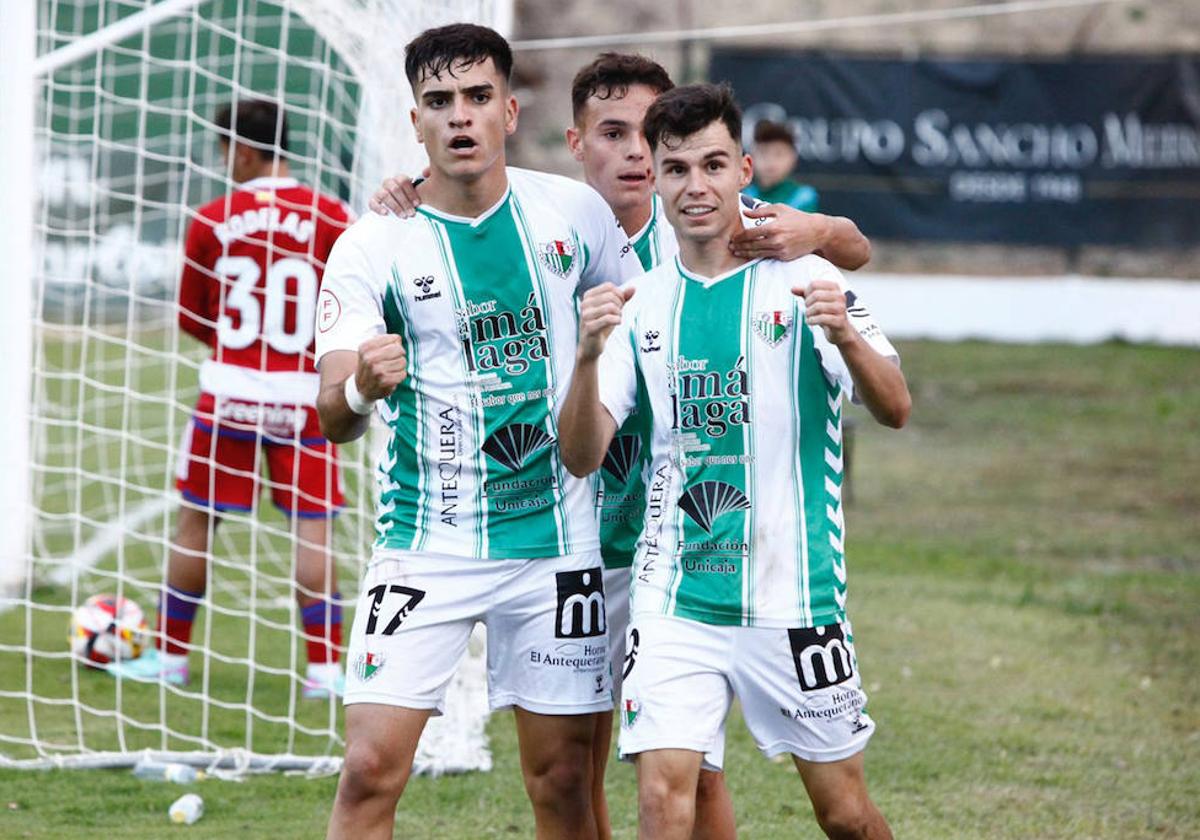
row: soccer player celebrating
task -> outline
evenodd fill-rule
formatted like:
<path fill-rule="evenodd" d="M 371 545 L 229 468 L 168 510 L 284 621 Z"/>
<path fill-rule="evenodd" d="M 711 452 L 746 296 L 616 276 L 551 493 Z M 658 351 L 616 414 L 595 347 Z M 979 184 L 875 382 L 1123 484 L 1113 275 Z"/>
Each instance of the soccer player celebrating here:
<path fill-rule="evenodd" d="M 643 128 L 653 156 L 657 190 L 679 242 L 679 255 L 623 289 L 602 285 L 583 296 L 575 375 L 560 415 L 559 444 L 565 466 L 578 476 L 600 468 L 616 432 L 644 392 L 651 419 L 648 500 L 633 571 L 630 645 L 621 702 L 621 754 L 638 762 L 640 835 L 655 838 L 687 838 L 692 831 L 697 773 L 717 741 L 733 695 L 740 699 L 748 727 L 765 754 L 791 753 L 825 832 L 834 837 L 891 837 L 885 822 L 867 795 L 861 754 L 875 726 L 867 715 L 846 610 L 841 501 L 841 401 L 844 394 L 861 401 L 882 424 L 903 426 L 912 404 L 894 350 L 831 263 L 812 255 L 793 262 L 738 258 L 726 244 L 741 227 L 739 191 L 750 181 L 751 163 L 740 147 L 741 117 L 728 88 L 696 84 L 664 93 L 648 110 Z"/>
<path fill-rule="evenodd" d="M 405 69 L 416 99 L 413 125 L 430 158 L 430 176 L 419 188 L 422 204 L 415 218 L 369 216 L 349 230 L 332 253 L 317 313 L 320 423 L 332 441 L 344 441 L 362 435 L 376 406 L 392 432 L 379 466 L 378 534 L 350 636 L 346 700 L 346 756 L 329 829 L 329 837 L 391 837 L 396 803 L 408 778 L 420 734 L 430 715 L 438 712 L 476 620 L 489 626 L 489 702 L 493 709 L 514 707 L 522 766 L 540 837 L 594 837 L 589 762 L 595 714 L 611 707 L 602 574 L 592 487 L 568 474 L 558 459 L 556 406 L 570 381 L 576 342 L 577 292 L 638 273 L 633 258 L 622 258 L 626 240 L 602 198 L 587 186 L 561 177 L 505 168 L 505 137 L 516 129 L 518 106 L 509 89 L 512 54 L 503 37 L 481 26 L 458 24 L 425 31 L 406 47 Z"/>
<path fill-rule="evenodd" d="M 578 71 L 571 86 L 573 125 L 565 130 L 569 149 L 582 165 L 586 182 L 601 194 L 626 233 L 644 271 L 674 258 L 679 247 L 660 200 L 654 193 L 650 151 L 641 128 L 646 110 L 659 95 L 675 86 L 665 68 L 638 54 L 603 53 Z M 644 470 L 649 458 L 648 415 L 635 409 L 614 438 L 601 470 L 600 534 L 614 691 L 618 694 L 624 666 L 630 578 L 630 569 L 645 507 Z M 842 268 L 857 269 L 869 259 L 870 245 L 850 219 L 804 213 L 779 205 L 755 205 L 748 201 L 743 208 L 744 226 L 731 240 L 731 251 L 744 257 L 771 256 L 789 260 L 817 251 Z M 725 740 L 720 737 L 701 772 L 697 795 L 696 837 L 717 840 L 736 836 L 732 804 L 720 768 Z M 598 715 L 594 748 L 593 801 L 600 840 L 611 836 L 604 786 L 613 725 L 612 710 Z M 402 176 L 387 179 L 370 204 L 377 212 L 411 216 L 421 201 L 411 181 Z"/>
<path fill-rule="evenodd" d="M 238 189 L 201 207 L 189 227 L 179 291 L 179 327 L 213 350 L 200 369 L 201 394 L 186 433 L 176 483 L 183 497 L 168 562 L 167 585 L 159 600 L 157 646 L 135 660 L 110 664 L 109 672 L 132 679 L 182 685 L 188 681 L 188 651 L 193 622 L 207 585 L 207 553 L 223 512 L 256 509 L 260 456 L 267 463 L 272 501 L 294 521 L 296 583 L 308 658 L 303 697 L 318 698 L 341 693 L 343 679 L 338 661 L 342 619 L 329 547 L 329 519 L 343 503 L 335 449 L 321 435 L 315 405 L 319 382 L 314 365 L 315 306 L 327 256 L 350 219 L 341 201 L 319 194 L 290 176 L 288 163 L 280 155 L 288 146 L 286 115 L 272 102 L 255 100 L 221 108 L 215 119 L 224 158 Z"/>

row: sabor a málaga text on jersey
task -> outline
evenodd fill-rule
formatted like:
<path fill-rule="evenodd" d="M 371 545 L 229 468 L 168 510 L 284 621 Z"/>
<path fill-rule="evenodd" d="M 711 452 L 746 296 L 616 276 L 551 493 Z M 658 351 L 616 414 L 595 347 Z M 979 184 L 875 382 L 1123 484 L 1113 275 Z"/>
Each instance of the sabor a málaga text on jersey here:
<path fill-rule="evenodd" d="M 841 355 L 820 330 L 805 324 L 803 302 L 790 291 L 818 279 L 835 280 L 846 290 L 851 323 L 877 352 L 895 358 L 895 351 L 833 265 L 811 255 L 789 263 L 758 259 L 717 278 L 701 278 L 687 272 L 675 258 L 637 281 L 638 292 L 625 307 L 622 324 L 610 336 L 600 363 L 600 398 L 618 424 L 626 418 L 642 388 L 649 397 L 652 417 L 651 462 L 647 472 L 647 506 L 633 570 L 631 614 L 669 614 L 713 624 L 795 628 L 840 622 L 845 616 L 846 576 L 842 506 L 842 396 L 852 394 L 853 383 Z"/>
<path fill-rule="evenodd" d="M 393 432 L 377 466 L 381 490 L 377 521 L 377 546 L 497 559 L 551 557 L 598 548 L 593 481 L 573 478 L 560 463 L 557 448 L 557 406 L 569 386 L 577 337 L 576 293 L 605 280 L 618 283 L 638 273 L 633 256 L 621 256 L 627 241 L 601 197 L 587 186 L 565 178 L 509 168 L 509 189 L 497 204 L 475 219 L 456 218 L 423 206 L 413 219 L 373 216 L 361 220 L 342 237 L 331 256 L 317 312 L 317 359 L 332 350 L 356 350 L 367 337 L 385 332 L 401 335 L 408 358 L 408 378 L 378 408 Z"/>
<path fill-rule="evenodd" d="M 201 207 L 188 230 L 179 294 L 179 327 L 211 347 L 213 353 L 200 370 L 202 392 L 263 403 L 314 404 L 318 385 L 314 364 L 314 311 L 326 262 L 335 241 L 347 227 L 351 216 L 342 201 L 319 194 L 291 178 L 257 178 L 239 185 L 238 189 Z"/>

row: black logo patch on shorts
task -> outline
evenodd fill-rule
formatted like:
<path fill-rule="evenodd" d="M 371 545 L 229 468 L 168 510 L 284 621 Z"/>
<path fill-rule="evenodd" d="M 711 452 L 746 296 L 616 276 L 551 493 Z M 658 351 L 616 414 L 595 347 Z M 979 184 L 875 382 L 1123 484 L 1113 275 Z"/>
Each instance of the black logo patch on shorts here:
<path fill-rule="evenodd" d="M 626 679 L 631 673 L 636 662 L 640 640 L 640 634 L 637 628 L 630 628 L 627 643 L 627 651 L 624 658 L 622 680 Z"/>
<path fill-rule="evenodd" d="M 606 631 L 606 616 L 601 567 L 590 569 L 556 573 L 557 605 L 555 620 L 555 638 L 585 638 L 603 635 Z"/>
<path fill-rule="evenodd" d="M 849 680 L 854 676 L 851 652 L 840 624 L 831 624 L 822 627 L 789 629 L 788 635 L 797 675 L 802 691 L 812 691 L 827 688 Z"/>

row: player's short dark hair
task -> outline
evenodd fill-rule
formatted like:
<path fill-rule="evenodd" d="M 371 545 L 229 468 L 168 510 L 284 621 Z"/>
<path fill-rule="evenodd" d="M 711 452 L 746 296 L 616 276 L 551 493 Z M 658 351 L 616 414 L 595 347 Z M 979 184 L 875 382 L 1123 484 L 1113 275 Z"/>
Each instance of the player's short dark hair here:
<path fill-rule="evenodd" d="M 645 117 L 643 131 L 652 153 L 660 143 L 666 145 L 667 138 L 680 140 L 702 130 L 714 122 L 719 121 L 725 125 L 731 136 L 740 147 L 741 139 L 742 115 L 728 84 L 723 83 L 719 85 L 703 83 L 677 87 L 663 94 L 650 106 Z"/>
<path fill-rule="evenodd" d="M 754 142 L 757 144 L 761 143 L 778 142 L 786 143 L 790 146 L 794 146 L 795 142 L 794 134 L 790 127 L 785 124 L 766 120 L 756 123 L 754 131 Z"/>
<path fill-rule="evenodd" d="M 410 84 L 414 89 L 418 82 L 430 77 L 440 77 L 446 74 L 452 75 L 457 65 L 472 66 L 491 58 L 496 68 L 506 81 L 511 77 L 513 61 L 511 49 L 504 37 L 490 28 L 474 24 L 459 23 L 425 30 L 405 47 L 405 71 Z"/>
<path fill-rule="evenodd" d="M 238 142 L 253 148 L 265 159 L 275 159 L 279 153 L 288 151 L 288 128 L 286 114 L 276 103 L 268 100 L 251 99 L 221 106 L 216 113 L 214 121 L 222 141 L 226 143 Z"/>
<path fill-rule="evenodd" d="M 573 115 L 577 123 L 589 98 L 594 97 L 602 100 L 612 98 L 622 99 L 632 85 L 645 85 L 660 95 L 675 86 L 668 72 L 658 63 L 642 55 L 605 52 L 577 72 L 572 84 L 572 97 Z"/>

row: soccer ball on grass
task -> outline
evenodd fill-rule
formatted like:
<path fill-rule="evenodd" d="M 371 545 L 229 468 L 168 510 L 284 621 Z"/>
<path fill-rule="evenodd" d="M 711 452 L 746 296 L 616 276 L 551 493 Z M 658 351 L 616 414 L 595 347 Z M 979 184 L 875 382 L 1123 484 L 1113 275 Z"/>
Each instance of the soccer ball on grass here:
<path fill-rule="evenodd" d="M 108 594 L 99 594 L 89 598 L 73 612 L 70 623 L 69 642 L 73 656 L 89 667 L 99 668 L 116 659 L 133 659 L 140 655 L 146 643 L 147 627 L 142 609 L 132 600 Z"/>

